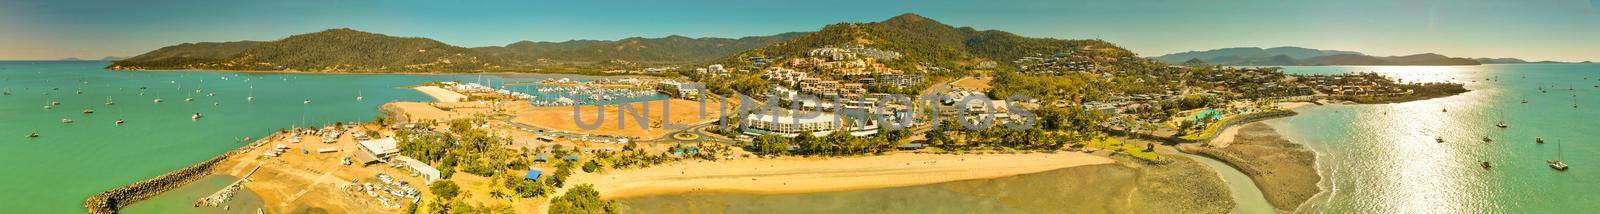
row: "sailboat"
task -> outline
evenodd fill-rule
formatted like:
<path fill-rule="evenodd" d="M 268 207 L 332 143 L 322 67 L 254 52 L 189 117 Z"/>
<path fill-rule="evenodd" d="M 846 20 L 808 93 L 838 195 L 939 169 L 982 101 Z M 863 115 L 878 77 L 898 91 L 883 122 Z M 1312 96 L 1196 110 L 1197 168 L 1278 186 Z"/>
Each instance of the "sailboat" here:
<path fill-rule="evenodd" d="M 363 96 L 361 91 L 358 90 L 358 96 L 356 98 L 357 101 L 361 101 L 364 100 L 364 96 Z"/>
<path fill-rule="evenodd" d="M 1562 158 L 1560 142 L 1558 142 L 1557 159 L 1551 160 L 1547 160 L 1547 164 L 1553 169 L 1565 172 L 1568 168 L 1567 164 L 1566 164 L 1561 160 Z"/>
<path fill-rule="evenodd" d="M 155 94 L 155 99 L 152 101 L 155 103 L 159 103 L 163 102 L 163 99 L 160 98 L 158 93 L 156 96 Z"/>
<path fill-rule="evenodd" d="M 254 85 L 250 86 L 250 93 L 247 97 L 247 102 L 253 102 L 254 98 L 253 93 L 253 86 Z M 248 79 L 245 80 L 248 81 Z"/>
<path fill-rule="evenodd" d="M 1506 123 L 1504 118 L 1503 111 L 1500 111 L 1500 120 L 1498 124 L 1497 123 L 1497 127 L 1504 129 L 1504 128 L 1508 128 L 1508 124 Z"/>
<path fill-rule="evenodd" d="M 106 101 L 105 105 L 110 106 L 115 104 L 114 99 L 113 101 L 112 97 L 108 96 L 106 100 Z"/>

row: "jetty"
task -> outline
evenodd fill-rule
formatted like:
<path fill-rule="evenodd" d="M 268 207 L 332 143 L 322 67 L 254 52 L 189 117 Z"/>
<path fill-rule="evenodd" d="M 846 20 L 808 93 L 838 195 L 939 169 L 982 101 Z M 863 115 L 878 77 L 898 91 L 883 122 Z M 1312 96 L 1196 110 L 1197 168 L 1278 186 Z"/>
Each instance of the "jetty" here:
<path fill-rule="evenodd" d="M 242 188 L 243 183 L 247 182 L 252 175 L 264 165 L 258 165 L 238 180 L 228 185 L 222 189 L 208 196 L 197 199 L 194 205 L 196 207 L 200 207 L 204 206 L 207 207 L 216 206 L 231 200 L 237 191 Z"/>

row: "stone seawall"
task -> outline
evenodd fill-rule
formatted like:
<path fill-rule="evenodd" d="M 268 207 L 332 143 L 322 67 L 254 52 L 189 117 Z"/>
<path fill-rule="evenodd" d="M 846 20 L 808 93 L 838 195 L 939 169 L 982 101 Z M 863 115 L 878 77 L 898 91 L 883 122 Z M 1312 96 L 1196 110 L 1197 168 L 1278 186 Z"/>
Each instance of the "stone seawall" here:
<path fill-rule="evenodd" d="M 89 197 L 84 203 L 87 213 L 96 214 L 107 214 L 116 213 L 122 208 L 134 203 L 177 188 L 211 174 L 216 165 L 223 162 L 230 156 L 243 153 L 258 146 L 265 141 L 258 141 L 235 149 L 194 165 L 169 172 L 153 178 L 140 181 L 124 186 L 107 190 Z"/>

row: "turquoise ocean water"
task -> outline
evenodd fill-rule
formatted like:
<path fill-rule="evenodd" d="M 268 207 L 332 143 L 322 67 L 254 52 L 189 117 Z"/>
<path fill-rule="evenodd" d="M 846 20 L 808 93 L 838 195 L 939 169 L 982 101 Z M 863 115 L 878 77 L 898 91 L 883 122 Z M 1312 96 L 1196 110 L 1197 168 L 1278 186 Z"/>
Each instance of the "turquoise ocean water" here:
<path fill-rule="evenodd" d="M 480 77 L 494 82 L 529 81 L 564 77 L 582 80 L 595 78 L 569 75 L 517 75 L 513 76 L 465 75 L 290 74 L 183 71 L 109 71 L 101 69 L 107 62 L 12 62 L 0 62 L 0 90 L 10 91 L 12 95 L 0 97 L 0 162 L 6 165 L 0 179 L 0 212 L 21 213 L 82 213 L 82 200 L 98 192 L 190 165 L 241 146 L 236 140 L 245 137 L 260 138 L 275 130 L 308 124 L 318 125 L 344 121 L 369 121 L 380 114 L 376 107 L 388 101 L 427 101 L 429 97 L 404 87 L 432 81 L 477 81 Z M 53 100 L 61 103 L 49 110 L 42 108 Z M 35 130 L 42 136 L 32 139 L 24 137 Z M 201 113 L 205 118 L 191 121 L 193 113 Z M 93 108 L 94 114 L 83 114 L 84 108 Z M 123 125 L 114 125 L 119 118 L 127 122 Z M 161 103 L 152 102 L 157 96 L 165 100 Z M 105 105 L 109 96 L 116 105 Z M 255 100 L 248 103 L 246 97 L 254 95 Z M 61 123 L 62 119 L 71 119 L 74 123 Z"/>

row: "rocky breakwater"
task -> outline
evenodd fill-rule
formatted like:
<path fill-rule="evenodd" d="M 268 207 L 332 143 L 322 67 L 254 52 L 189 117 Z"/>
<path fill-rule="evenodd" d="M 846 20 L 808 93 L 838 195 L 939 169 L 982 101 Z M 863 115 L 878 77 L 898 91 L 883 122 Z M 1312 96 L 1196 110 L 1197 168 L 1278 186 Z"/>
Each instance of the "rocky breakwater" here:
<path fill-rule="evenodd" d="M 137 202 L 177 188 L 211 174 L 217 165 L 227 160 L 229 156 L 242 153 L 261 145 L 263 141 L 259 141 L 217 156 L 191 166 L 172 171 L 153 178 L 140 181 L 124 186 L 115 188 L 90 196 L 84 203 L 87 213 L 96 214 L 104 214 L 117 213 L 120 209 Z"/>

